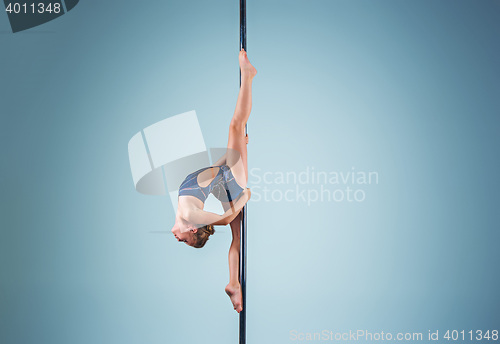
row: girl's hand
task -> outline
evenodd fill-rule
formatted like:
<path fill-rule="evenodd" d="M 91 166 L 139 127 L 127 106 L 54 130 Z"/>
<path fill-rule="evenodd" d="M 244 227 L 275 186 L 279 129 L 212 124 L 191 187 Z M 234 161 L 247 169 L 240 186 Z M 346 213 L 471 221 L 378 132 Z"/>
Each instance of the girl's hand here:
<path fill-rule="evenodd" d="M 247 203 L 251 196 L 251 192 L 250 188 L 246 188 L 244 191 L 243 190 L 240 198 L 239 198 L 235 205 L 236 208 L 243 208 L 243 206 Z"/>

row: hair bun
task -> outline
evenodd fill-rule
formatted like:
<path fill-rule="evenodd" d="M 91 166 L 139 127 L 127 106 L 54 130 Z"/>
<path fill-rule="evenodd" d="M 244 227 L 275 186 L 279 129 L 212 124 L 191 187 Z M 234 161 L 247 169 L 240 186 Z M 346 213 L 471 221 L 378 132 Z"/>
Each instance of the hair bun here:
<path fill-rule="evenodd" d="M 200 248 L 204 246 L 210 235 L 214 234 L 215 230 L 213 225 L 203 225 L 205 226 L 200 226 L 196 232 L 194 234 L 195 242 L 192 246 L 196 248 Z"/>
<path fill-rule="evenodd" d="M 214 226 L 212 225 L 207 225 L 206 228 L 207 233 L 211 235 L 213 235 L 215 231 L 214 228 Z"/>

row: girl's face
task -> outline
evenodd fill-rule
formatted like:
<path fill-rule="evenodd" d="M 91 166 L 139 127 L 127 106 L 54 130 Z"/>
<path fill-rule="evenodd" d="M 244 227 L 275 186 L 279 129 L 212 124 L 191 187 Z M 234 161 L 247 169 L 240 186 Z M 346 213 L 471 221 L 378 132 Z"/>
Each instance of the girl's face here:
<path fill-rule="evenodd" d="M 194 242 L 193 231 L 197 229 L 192 229 L 188 226 L 184 226 L 184 230 L 180 230 L 182 226 L 177 222 L 176 222 L 173 227 L 171 231 L 174 235 L 175 238 L 180 242 L 185 242 L 187 245 L 192 246 L 194 245 Z"/>

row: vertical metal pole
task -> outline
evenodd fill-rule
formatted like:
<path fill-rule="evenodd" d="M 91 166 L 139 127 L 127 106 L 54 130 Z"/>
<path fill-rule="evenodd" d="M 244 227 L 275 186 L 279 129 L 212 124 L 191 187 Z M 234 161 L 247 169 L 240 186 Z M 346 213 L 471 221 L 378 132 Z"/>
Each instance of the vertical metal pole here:
<path fill-rule="evenodd" d="M 239 264 L 239 276 L 242 295 L 242 306 L 243 308 L 239 315 L 239 344 L 246 344 L 246 309 L 247 305 L 246 300 L 246 281 L 247 253 L 246 255 L 247 249 L 246 245 L 247 239 L 246 235 L 247 223 L 247 205 L 245 205 L 241 213 L 240 251 Z M 247 52 L 246 39 L 246 0 L 240 0 L 240 52 L 242 48 Z M 240 71 L 240 88 L 241 86 L 241 69 Z M 245 127 L 245 131 L 247 134 L 247 127 Z"/>

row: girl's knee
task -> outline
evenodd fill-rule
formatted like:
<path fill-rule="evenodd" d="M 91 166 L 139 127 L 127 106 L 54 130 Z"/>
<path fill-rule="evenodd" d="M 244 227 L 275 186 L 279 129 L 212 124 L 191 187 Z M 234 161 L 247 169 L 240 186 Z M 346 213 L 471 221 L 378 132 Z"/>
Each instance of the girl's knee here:
<path fill-rule="evenodd" d="M 230 129 L 229 127 L 230 132 L 231 132 L 237 135 L 241 135 L 245 136 L 245 124 L 243 121 L 236 119 L 233 118 L 230 123 Z"/>

